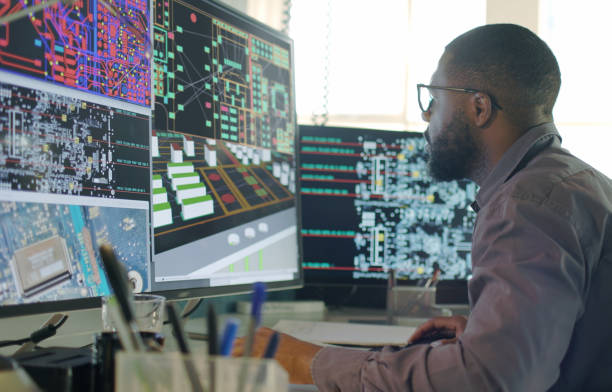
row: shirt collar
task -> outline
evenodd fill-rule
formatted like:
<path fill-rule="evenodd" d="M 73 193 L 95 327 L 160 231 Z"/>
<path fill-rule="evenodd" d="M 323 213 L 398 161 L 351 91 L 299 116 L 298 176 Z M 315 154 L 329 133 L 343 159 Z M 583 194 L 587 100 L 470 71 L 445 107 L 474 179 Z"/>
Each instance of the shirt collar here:
<path fill-rule="evenodd" d="M 556 137 L 560 140 L 561 138 L 554 124 L 555 123 L 546 123 L 530 129 L 515 142 L 503 155 L 497 164 L 483 182 L 477 195 L 476 200 L 472 207 L 476 212 L 487 203 L 500 186 L 512 175 L 515 169 L 530 151 L 533 148 L 542 141 L 551 137 Z"/>

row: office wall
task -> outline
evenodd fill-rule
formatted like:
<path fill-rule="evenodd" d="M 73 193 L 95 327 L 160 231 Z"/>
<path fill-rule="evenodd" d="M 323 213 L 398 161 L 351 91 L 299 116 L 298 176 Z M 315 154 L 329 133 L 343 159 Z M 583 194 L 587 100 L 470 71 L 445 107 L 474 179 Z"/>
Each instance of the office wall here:
<path fill-rule="evenodd" d="M 487 0 L 486 9 L 486 24 L 501 23 L 513 23 L 521 25 L 528 28 L 534 32 L 538 32 L 539 14 L 539 0 Z"/>

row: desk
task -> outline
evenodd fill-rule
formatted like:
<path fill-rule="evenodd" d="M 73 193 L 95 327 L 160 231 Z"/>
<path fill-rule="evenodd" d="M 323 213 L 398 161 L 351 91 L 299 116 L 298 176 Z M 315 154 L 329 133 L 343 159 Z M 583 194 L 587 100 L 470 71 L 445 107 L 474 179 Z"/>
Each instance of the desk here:
<path fill-rule="evenodd" d="M 99 309 L 92 309 L 88 310 L 70 312 L 70 317 L 64 326 L 59 330 L 57 335 L 41 343 L 43 347 L 59 346 L 68 347 L 81 347 L 93 343 L 93 334 L 101 330 L 101 318 Z M 382 309 L 360 308 L 340 308 L 317 313 L 293 313 L 266 315 L 262 318 L 262 325 L 270 327 L 282 319 L 312 321 L 351 322 L 361 322 L 377 324 L 384 324 L 386 320 L 386 311 Z M 2 319 L 2 339 L 14 339 L 23 337 L 39 327 L 51 314 L 39 315 Z M 196 332 L 201 334 L 206 332 L 206 323 L 204 318 L 190 318 L 186 324 L 186 331 L 191 332 Z M 240 335 L 245 335 L 248 315 L 240 314 L 223 314 L 219 316 L 221 327 L 227 317 L 235 317 L 241 320 L 241 326 Z M 165 351 L 178 351 L 175 339 L 172 336 L 169 326 L 165 325 L 163 331 L 166 336 Z M 191 339 L 192 348 L 194 352 L 207 352 L 207 346 L 205 341 Z M 402 325 L 417 326 L 426 320 L 420 319 L 403 319 Z M 467 314 L 468 310 L 467 306 L 452 307 L 453 314 Z M 16 350 L 15 346 L 1 349 L 0 354 L 10 355 Z M 296 386 L 290 391 L 313 391 L 312 387 L 304 387 Z"/>

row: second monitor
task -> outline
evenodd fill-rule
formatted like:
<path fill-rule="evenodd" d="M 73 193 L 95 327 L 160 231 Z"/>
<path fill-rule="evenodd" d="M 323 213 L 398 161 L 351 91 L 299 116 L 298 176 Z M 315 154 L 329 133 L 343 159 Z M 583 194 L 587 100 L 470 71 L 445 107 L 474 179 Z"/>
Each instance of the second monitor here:
<path fill-rule="evenodd" d="M 249 290 L 254 281 L 266 281 L 271 289 L 301 285 L 301 273 L 298 262 L 297 219 L 295 189 L 295 114 L 293 79 L 292 41 L 286 36 L 230 8 L 211 1 L 187 0 L 157 1 L 155 5 L 154 28 L 154 71 L 155 105 L 152 141 L 153 277 L 152 288 L 170 298 L 177 298 L 234 293 Z"/>
<path fill-rule="evenodd" d="M 431 277 L 436 266 L 440 269 L 440 280 L 466 280 L 471 274 L 471 238 L 475 215 L 469 206 L 477 191 L 477 185 L 470 181 L 437 182 L 428 177 L 426 141 L 422 133 L 350 128 L 307 126 L 300 125 L 300 166 L 299 170 L 302 217 L 303 263 L 306 285 L 385 285 L 390 267 L 396 270 L 405 278 L 416 281 Z"/>

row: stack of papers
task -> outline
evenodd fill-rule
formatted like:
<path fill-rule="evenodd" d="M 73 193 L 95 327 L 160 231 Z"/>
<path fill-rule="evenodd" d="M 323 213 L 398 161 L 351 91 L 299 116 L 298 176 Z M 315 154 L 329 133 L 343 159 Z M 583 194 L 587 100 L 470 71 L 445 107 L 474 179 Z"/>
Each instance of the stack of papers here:
<path fill-rule="evenodd" d="M 309 321 L 281 320 L 274 325 L 273 329 L 290 335 L 302 340 L 318 344 L 328 344 L 360 346 L 405 345 L 408 339 L 416 329 L 415 327 L 349 323 Z"/>

